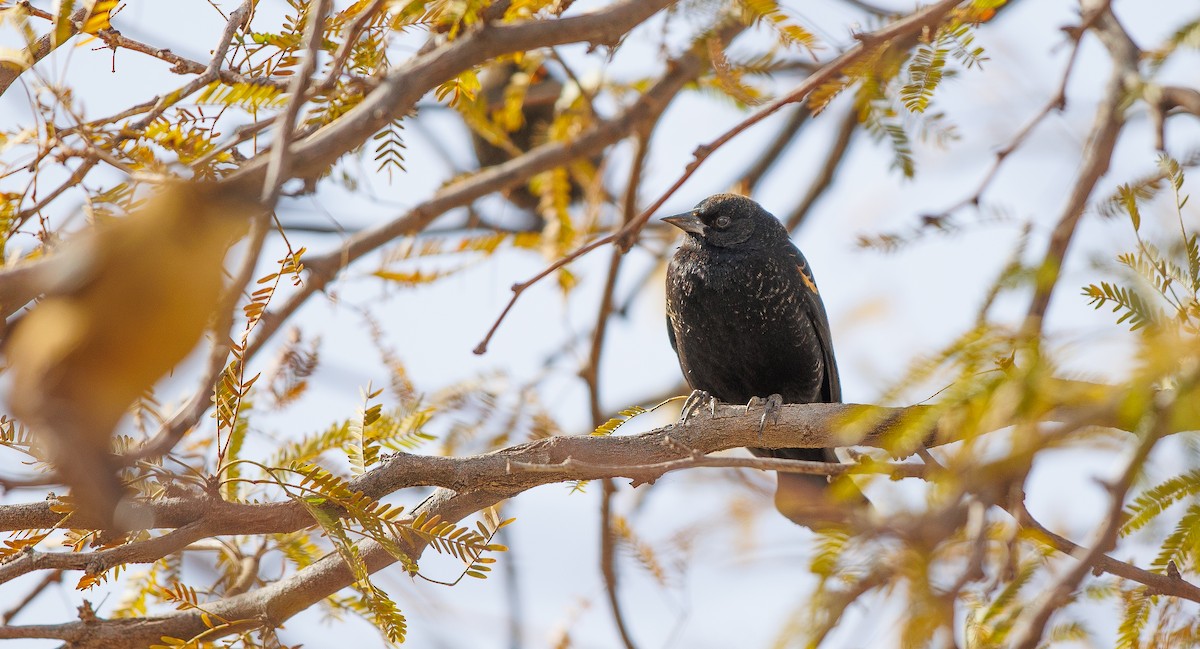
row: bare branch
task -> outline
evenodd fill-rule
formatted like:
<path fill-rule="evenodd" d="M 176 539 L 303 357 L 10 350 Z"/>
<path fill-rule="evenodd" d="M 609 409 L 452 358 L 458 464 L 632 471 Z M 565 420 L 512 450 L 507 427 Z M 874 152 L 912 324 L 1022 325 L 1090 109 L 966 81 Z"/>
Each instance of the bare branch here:
<path fill-rule="evenodd" d="M 113 50 L 126 49 L 145 54 L 171 64 L 170 71 L 179 74 L 205 74 L 211 69 L 212 63 L 205 64 L 179 55 L 169 49 L 157 47 L 126 37 L 114 28 L 97 32 L 97 37 Z M 231 70 L 220 68 L 215 71 L 218 79 L 228 84 L 249 83 L 274 87 L 284 91 L 287 87 L 288 81 L 261 77 L 252 78 Z M 153 108 L 153 101 L 146 105 Z M 111 117 L 106 122 L 115 121 Z"/>
<path fill-rule="evenodd" d="M 1110 503 L 1101 526 L 1096 532 L 1091 548 L 1077 548 L 1071 554 L 1076 563 L 1072 568 L 1059 575 L 1018 619 L 1014 628 L 1012 646 L 1016 649 L 1034 649 L 1040 642 L 1051 615 L 1065 604 L 1086 575 L 1092 571 L 1096 560 L 1115 546 L 1125 504 L 1125 497 L 1153 448 L 1166 432 L 1165 425 L 1167 418 L 1160 412 L 1156 412 L 1158 425 L 1153 430 L 1147 431 L 1117 481 L 1106 486 L 1110 497 Z"/>
<path fill-rule="evenodd" d="M 1200 603 L 1200 587 L 1185 581 L 1177 575 L 1173 576 L 1150 572 L 1123 561 L 1116 560 L 1106 554 L 1098 554 L 1091 558 L 1095 569 L 1148 586 L 1150 594 L 1159 594 L 1188 600 Z M 1019 525 L 1033 532 L 1033 538 L 1047 544 L 1060 552 L 1074 556 L 1083 556 L 1090 552 L 1088 548 L 1077 544 L 1051 531 L 1034 518 L 1027 510 L 1023 504 L 1019 502 L 1009 508 Z"/>
<path fill-rule="evenodd" d="M 851 108 L 842 118 L 838 125 L 838 130 L 823 165 L 800 202 L 786 218 L 785 224 L 789 231 L 794 232 L 804 222 L 814 205 L 830 186 L 837 171 L 844 159 L 850 143 L 859 125 L 857 111 Z"/>
<path fill-rule="evenodd" d="M 1041 267 L 1044 272 L 1038 274 L 1038 284 L 1027 313 L 1026 330 L 1040 331 L 1064 260 L 1075 231 L 1097 182 L 1107 172 L 1118 137 L 1124 125 L 1126 95 L 1138 82 L 1138 63 L 1140 51 L 1113 15 L 1108 3 L 1103 2 L 1092 28 L 1109 51 L 1113 62 L 1113 67 L 1104 97 L 1099 106 L 1094 127 L 1084 152 L 1081 167 L 1058 222 L 1053 231 Z"/>

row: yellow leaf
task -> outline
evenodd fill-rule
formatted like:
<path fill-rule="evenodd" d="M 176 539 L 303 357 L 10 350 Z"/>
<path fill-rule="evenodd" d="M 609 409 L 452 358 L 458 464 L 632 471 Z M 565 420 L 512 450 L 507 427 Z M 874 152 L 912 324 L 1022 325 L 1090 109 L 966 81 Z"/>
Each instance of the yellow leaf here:
<path fill-rule="evenodd" d="M 82 233 L 63 247 L 53 280 L 43 300 L 29 312 L 10 334 L 7 359 L 13 372 L 10 402 L 13 412 L 39 431 L 43 445 L 69 485 L 80 509 L 103 519 L 110 517 L 122 492 L 111 464 L 112 431 L 134 401 L 185 357 L 199 341 L 223 289 L 224 259 L 227 249 L 247 228 L 251 212 L 258 209 L 257 201 L 234 196 L 215 184 L 180 184 L 168 189 L 137 212 Z"/>
<path fill-rule="evenodd" d="M 120 0 L 96 0 L 94 5 L 88 18 L 81 27 L 80 32 L 88 34 L 95 34 L 102 30 L 111 29 L 110 19 L 112 12 L 118 4 Z"/>

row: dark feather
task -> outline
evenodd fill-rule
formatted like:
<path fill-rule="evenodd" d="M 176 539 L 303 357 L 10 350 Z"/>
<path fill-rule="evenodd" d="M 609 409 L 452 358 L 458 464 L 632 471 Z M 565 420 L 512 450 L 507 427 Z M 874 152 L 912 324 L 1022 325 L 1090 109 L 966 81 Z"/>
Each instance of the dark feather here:
<path fill-rule="evenodd" d="M 753 397 L 780 395 L 785 403 L 840 402 L 841 389 L 828 320 L 817 286 L 805 258 L 792 243 L 782 223 L 752 200 L 738 195 L 723 194 L 705 199 L 692 212 L 666 219 L 688 233 L 668 266 L 667 278 L 668 335 L 688 384 L 695 390 L 703 390 L 724 403 L 746 403 Z M 830 516 L 825 477 L 781 473 L 775 503 L 789 518 L 805 524 L 828 523 Z M 757 455 L 816 461 L 837 461 L 831 449 L 751 449 Z"/>

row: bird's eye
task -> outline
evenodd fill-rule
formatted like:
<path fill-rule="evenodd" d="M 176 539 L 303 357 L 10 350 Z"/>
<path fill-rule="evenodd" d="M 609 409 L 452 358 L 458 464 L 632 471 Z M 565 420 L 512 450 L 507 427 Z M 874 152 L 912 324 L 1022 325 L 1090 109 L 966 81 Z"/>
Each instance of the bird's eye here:
<path fill-rule="evenodd" d="M 729 226 L 731 222 L 730 217 L 723 215 L 716 218 L 714 223 L 717 228 L 723 229 Z"/>

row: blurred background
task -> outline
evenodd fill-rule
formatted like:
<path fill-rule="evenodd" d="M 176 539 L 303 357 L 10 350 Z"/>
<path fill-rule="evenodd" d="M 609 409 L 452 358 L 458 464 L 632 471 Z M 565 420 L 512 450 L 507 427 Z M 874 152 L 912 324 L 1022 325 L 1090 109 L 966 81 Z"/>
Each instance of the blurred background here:
<path fill-rule="evenodd" d="M 846 401 L 904 405 L 926 401 L 946 385 L 944 375 L 909 382 L 908 370 L 972 327 L 1006 263 L 1039 258 L 1068 197 L 1112 63 L 1095 36 L 1084 36 L 1065 86 L 1065 108 L 1048 113 L 989 179 L 998 154 L 1056 95 L 1074 45 L 1062 28 L 1080 24 L 1077 3 L 1018 0 L 972 32 L 987 59 L 970 69 L 954 62 L 924 115 L 899 114 L 911 139 L 901 146 L 858 125 L 851 92 L 802 122 L 788 106 L 719 149 L 658 211 L 659 217 L 684 211 L 712 193 L 744 190 L 785 221 L 812 195 L 793 235 L 810 262 L 828 308 Z M 663 265 L 678 242 L 670 230 L 652 221 L 621 263 L 595 386 L 583 379 L 612 258 L 606 245 L 524 292 L 481 356 L 472 352 L 511 297 L 510 286 L 533 276 L 574 246 L 522 245 L 511 231 L 546 232 L 548 212 L 536 186 L 491 195 L 445 214 L 418 236 L 399 238 L 348 267 L 323 294 L 309 300 L 251 363 L 250 372 L 263 372 L 243 456 L 266 458 L 279 446 L 353 417 L 370 385 L 386 408 L 437 404 L 418 452 L 469 455 L 548 433 L 585 434 L 594 427 L 593 396 L 605 418 L 630 405 L 650 406 L 686 391 L 664 330 Z M 815 580 L 807 571 L 815 536 L 783 519 L 771 507 L 772 476 L 749 470 L 702 469 L 673 473 L 635 489 L 617 480 L 611 506 L 616 519 L 618 592 L 629 634 L 639 647 L 788 646 Z M 503 504 L 505 552 L 489 579 L 445 588 L 388 568 L 375 578 L 409 616 L 409 645 L 417 647 L 620 647 L 601 574 L 599 511 L 604 488 L 598 484 L 543 486 Z M 276 210 L 285 235 L 268 233 L 259 274 L 270 272 L 290 248 L 325 254 L 357 232 L 400 216 L 461 175 L 505 159 L 504 146 L 489 148 L 481 121 L 515 70 L 498 64 L 499 92 L 485 72 L 474 115 L 428 95 L 402 126 L 402 163 L 380 165 L 375 142 L 342 159 L 311 194 L 292 184 Z M 1105 310 L 1095 311 L 1079 289 L 1109 276 L 1114 258 L 1136 242 L 1127 217 L 1105 218 L 1096 206 L 1122 183 L 1155 172 L 1158 154 L 1149 115 L 1135 107 L 1070 250 L 1047 320 L 1046 334 L 1065 376 L 1118 381 L 1131 363 L 1131 334 Z M 522 65 L 529 105 L 615 115 L 710 23 L 723 3 L 694 1 L 642 24 L 613 52 L 570 44 Z M 7 129 L 36 123 L 32 104 L 51 101 L 48 85 L 67 88 L 84 119 L 110 115 L 181 85 L 163 61 L 94 41 L 54 52 L 0 98 L 0 120 Z M 756 110 L 717 86 L 689 85 L 672 100 L 649 139 L 636 194 L 639 209 L 653 202 L 679 177 L 698 146 L 711 141 Z M 811 69 L 910 2 L 788 1 L 779 8 L 820 40 L 819 50 L 775 53 L 780 69 L 741 78 L 761 99 L 787 94 Z M 1049 454 L 1039 461 L 1026 487 L 1031 511 L 1055 531 L 1082 541 L 1103 513 L 1104 495 L 1093 479 L 1113 472 L 1115 454 L 1099 449 Z M 127 1 L 111 22 L 123 35 L 205 62 L 226 21 L 209 0 Z M 576 188 L 569 211 L 577 244 L 621 221 L 619 208 L 636 151 L 628 138 L 576 175 L 596 174 L 592 187 Z M 905 611 L 899 601 L 876 595 L 855 606 L 823 647 L 894 647 Z M 1196 6 L 1171 0 L 1116 0 L 1112 9 L 1137 44 L 1150 51 L 1197 17 Z M 72 618 L 81 598 L 91 600 L 102 617 L 120 604 L 132 567 L 89 592 L 75 592 L 71 576 L 43 592 L 12 623 L 52 623 Z M 284 644 L 375 646 L 383 642 L 367 622 L 314 608 L 289 621 L 278 635 Z M 262 386 L 277 385 L 280 355 L 298 350 L 320 358 L 301 397 L 279 406 Z M 154 397 L 166 412 L 190 395 L 204 362 L 198 352 L 155 388 Z M 923 484 L 874 482 L 867 493 L 885 513 L 920 506 Z M 1200 146 L 1200 121 L 1184 116 L 1168 122 L 1167 153 L 1184 161 Z M 759 23 L 738 37 L 727 51 L 730 59 L 746 61 L 775 50 L 770 27 Z M 1200 60 L 1194 47 L 1175 55 L 1156 74 L 1159 82 L 1196 86 Z M 988 314 L 993 323 L 1020 325 L 1031 293 L 1022 288 L 1000 293 Z M 44 217 L 61 233 L 85 226 L 87 207 L 81 196 L 57 201 Z M 1178 232 L 1174 207 L 1166 197 L 1143 209 L 1143 237 Z M 295 10 L 284 2 L 262 0 L 252 26 L 269 32 Z M 1115 637 L 1117 618 L 1100 604 L 1084 616 L 1102 647 Z M 675 405 L 632 419 L 617 434 L 653 429 L 679 416 Z M 196 586 L 217 579 L 211 557 L 198 552 L 181 566 Z M 394 37 L 387 52 L 401 62 L 422 47 L 429 34 L 415 31 Z M 460 568 L 453 562 L 426 552 L 422 573 L 452 580 Z M 1158 449 L 1151 464 L 1166 472 L 1188 451 L 1181 442 Z M 103 166 L 86 179 L 90 191 L 120 183 L 120 172 Z M 43 577 L 32 573 L 4 586 L 1 601 L 12 601 Z M 32 230 L 8 239 L 10 259 L 41 244 Z M 72 172 L 45 159 L 39 181 L 49 188 Z M 266 555 L 258 576 L 268 582 L 287 572 L 279 556 Z M 746 174 L 780 143 L 782 152 L 750 186 Z M 0 472 L 23 474 L 22 457 L 0 450 Z M 428 493 L 408 489 L 385 500 L 413 508 Z M 547 134 L 510 134 L 511 145 L 523 150 Z M 37 492 L 16 490 L 2 496 L 7 503 L 38 499 Z M 22 191 L 20 175 L 0 178 L 0 191 Z M 23 143 L 8 140 L 5 162 L 19 161 Z M 572 4 L 572 15 L 605 5 L 589 0 Z M 491 252 L 481 242 L 499 232 L 504 241 Z M 1182 211 L 1191 226 L 1200 225 L 1194 205 Z"/>

